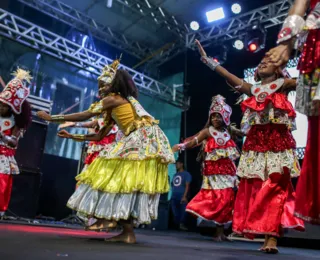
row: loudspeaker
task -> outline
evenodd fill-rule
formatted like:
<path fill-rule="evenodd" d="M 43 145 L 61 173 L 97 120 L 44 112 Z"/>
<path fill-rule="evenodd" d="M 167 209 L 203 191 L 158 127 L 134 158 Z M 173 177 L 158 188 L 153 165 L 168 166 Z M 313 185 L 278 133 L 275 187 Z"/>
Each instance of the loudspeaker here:
<path fill-rule="evenodd" d="M 159 204 L 158 212 L 158 216 L 157 220 L 152 221 L 150 225 L 148 225 L 149 230 L 150 229 L 163 230 L 168 230 L 169 222 L 169 202 L 160 201 Z"/>
<path fill-rule="evenodd" d="M 37 213 L 38 207 L 40 190 L 42 174 L 37 172 L 26 171 L 22 170 L 19 175 L 13 175 L 13 182 L 11 199 L 10 201 L 8 215 L 13 214 L 11 215 L 21 217 L 28 218 L 35 218 Z"/>
<path fill-rule="evenodd" d="M 40 170 L 42 158 L 43 153 L 46 139 L 47 129 L 48 125 L 33 121 L 31 125 L 27 130 L 23 138 L 20 138 L 17 149 L 15 157 L 18 164 L 19 168 L 24 170 L 29 171 L 39 172 Z"/>

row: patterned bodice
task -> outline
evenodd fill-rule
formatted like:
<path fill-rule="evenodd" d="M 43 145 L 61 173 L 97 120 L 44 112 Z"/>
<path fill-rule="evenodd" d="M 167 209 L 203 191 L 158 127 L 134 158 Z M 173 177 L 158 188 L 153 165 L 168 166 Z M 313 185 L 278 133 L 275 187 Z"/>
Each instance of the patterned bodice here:
<path fill-rule="evenodd" d="M 230 135 L 228 131 L 226 130 L 222 132 L 215 129 L 214 127 L 210 126 L 209 129 L 210 135 L 211 135 L 207 140 L 205 148 L 206 156 L 206 161 L 211 160 L 215 161 L 222 158 L 230 158 L 233 160 L 237 159 L 239 157 L 239 153 L 236 146 L 235 142 L 232 140 Z"/>
<path fill-rule="evenodd" d="M 241 108 L 244 114 L 241 124 L 241 130 L 247 134 L 252 125 L 257 125 L 273 123 L 274 124 L 286 124 L 290 129 L 295 130 L 295 118 L 296 114 L 294 109 L 292 105 L 288 99 L 287 94 L 281 91 L 281 87 L 283 86 L 284 82 L 284 78 L 280 78 L 268 84 L 263 85 L 259 84 L 252 86 L 251 90 L 252 96 L 245 100 L 241 104 Z"/>

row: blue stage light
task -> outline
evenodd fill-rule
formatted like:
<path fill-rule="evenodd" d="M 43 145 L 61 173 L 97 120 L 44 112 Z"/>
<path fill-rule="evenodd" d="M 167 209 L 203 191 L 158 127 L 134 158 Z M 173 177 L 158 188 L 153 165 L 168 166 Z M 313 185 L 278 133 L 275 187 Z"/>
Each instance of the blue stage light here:
<path fill-rule="evenodd" d="M 206 14 L 208 22 L 212 22 L 223 19 L 224 17 L 225 19 L 225 16 L 224 11 L 222 7 L 206 12 Z"/>
<path fill-rule="evenodd" d="M 199 30 L 199 26 L 200 27 L 198 22 L 196 21 L 192 21 L 190 24 L 190 28 L 195 31 Z"/>
<path fill-rule="evenodd" d="M 232 5 L 231 9 L 234 14 L 239 14 L 241 11 L 241 5 L 237 3 L 236 3 Z"/>

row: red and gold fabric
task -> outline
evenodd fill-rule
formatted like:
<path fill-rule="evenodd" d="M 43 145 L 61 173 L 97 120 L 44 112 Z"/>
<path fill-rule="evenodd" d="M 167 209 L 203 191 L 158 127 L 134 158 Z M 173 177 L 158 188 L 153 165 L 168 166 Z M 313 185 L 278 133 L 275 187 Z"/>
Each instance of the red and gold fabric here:
<path fill-rule="evenodd" d="M 320 164 L 320 140 L 319 136 L 320 130 L 320 112 L 318 106 L 320 99 L 320 19 L 319 15 L 320 11 L 320 0 L 310 0 L 310 12 L 306 20 L 306 27 L 308 28 L 306 40 L 304 44 L 298 67 L 300 71 L 300 75 L 298 79 L 296 101 L 296 108 L 299 112 L 308 116 L 308 134 L 306 147 L 301 171 L 301 175 L 298 181 L 296 190 L 297 196 L 295 208 L 295 214 L 303 220 L 311 223 L 320 225 Z"/>

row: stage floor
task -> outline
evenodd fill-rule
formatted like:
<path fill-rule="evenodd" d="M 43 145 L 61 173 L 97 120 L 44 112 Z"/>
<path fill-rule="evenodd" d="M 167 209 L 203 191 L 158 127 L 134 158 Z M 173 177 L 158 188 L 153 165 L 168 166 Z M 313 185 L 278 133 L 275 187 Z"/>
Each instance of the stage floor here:
<path fill-rule="evenodd" d="M 141 231 L 139 229 L 137 236 L 138 244 L 134 245 L 116 244 L 104 243 L 103 238 L 112 234 L 87 232 L 82 230 L 76 229 L 58 228 L 0 223 L 0 259 L 7 260 L 47 260 L 63 258 L 63 259 L 88 260 L 114 259 L 117 260 L 130 259 L 145 260 L 169 260 L 173 259 L 192 260 L 199 259 L 204 260 L 223 259 L 227 260 L 238 259 L 296 259 L 320 259 L 320 251 L 314 250 L 287 248 L 280 248 L 281 254 L 272 256 L 261 253 L 256 250 L 261 244 L 249 242 L 213 243 L 210 239 L 193 233 L 175 232 Z"/>

